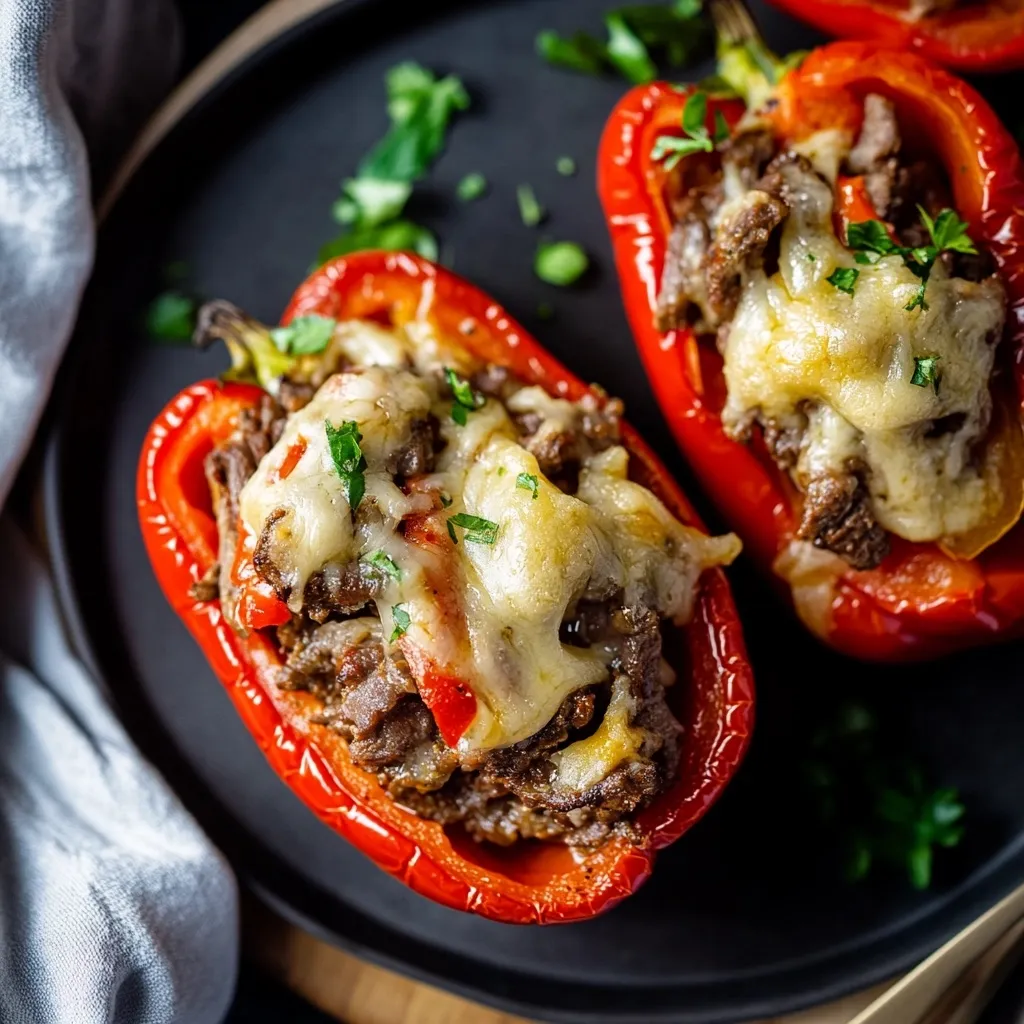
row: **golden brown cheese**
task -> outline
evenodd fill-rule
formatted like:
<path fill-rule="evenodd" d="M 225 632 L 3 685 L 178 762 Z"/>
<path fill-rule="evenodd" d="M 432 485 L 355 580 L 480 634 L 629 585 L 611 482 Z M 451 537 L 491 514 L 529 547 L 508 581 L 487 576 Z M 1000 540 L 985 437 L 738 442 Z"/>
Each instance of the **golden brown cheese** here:
<path fill-rule="evenodd" d="M 808 424 L 797 468 L 798 479 L 829 472 L 843 473 L 851 461 L 863 466 L 875 516 L 883 527 L 913 541 L 929 541 L 964 532 L 986 519 L 999 502 L 998 484 L 978 469 L 975 448 L 988 429 L 992 404 L 989 381 L 1005 314 L 1005 294 L 996 277 L 977 283 L 950 277 L 938 261 L 927 286 L 927 309 L 906 310 L 921 283 L 898 256 L 883 257 L 876 265 L 857 265 L 832 230 L 832 189 L 826 182 L 790 171 L 795 195 L 782 230 L 778 271 L 769 276 L 760 268 L 747 274 L 725 349 L 725 375 L 729 394 L 722 421 L 737 432 L 756 415 L 784 426 Z M 940 388 L 911 385 L 916 357 L 938 357 Z M 852 296 L 826 280 L 839 266 L 860 271 Z M 828 146 L 805 143 L 805 149 L 835 168 L 833 138 Z M 953 430 L 933 431 L 935 421 L 945 419 Z"/>
<path fill-rule="evenodd" d="M 533 455 L 519 443 L 509 412 L 493 398 L 468 415 L 465 427 L 454 422 L 440 370 L 444 364 L 469 368 L 421 327 L 390 333 L 375 325 L 340 324 L 334 341 L 348 357 L 371 365 L 331 376 L 307 407 L 289 418 L 283 435 L 241 493 L 241 515 L 257 535 L 273 512 L 285 510 L 275 526 L 274 558 L 292 586 L 292 607 L 301 608 L 302 586 L 315 571 L 330 572 L 382 549 L 401 569 L 401 580 L 390 580 L 378 606 L 384 638 L 391 636 L 399 603 L 410 619 L 404 641 L 423 649 L 437 664 L 455 668 L 477 696 L 478 714 L 458 744 L 465 755 L 525 740 L 544 727 L 570 693 L 608 678 L 613 650 L 562 645 L 559 628 L 589 585 L 622 588 L 628 603 L 642 602 L 681 624 L 690 617 L 698 577 L 706 567 L 730 562 L 740 550 L 736 537 L 710 538 L 677 522 L 650 491 L 627 479 L 628 452 L 615 446 L 583 464 L 578 495 L 567 495 L 543 476 Z M 423 487 L 451 500 L 446 516 L 465 513 L 499 524 L 493 545 L 465 540 L 438 555 L 407 540 L 399 529 L 403 516 L 435 506 L 431 494 L 404 495 L 387 472 L 388 461 L 407 439 L 414 422 L 430 413 L 436 416 L 445 445 Z M 596 738 L 565 752 L 560 775 L 597 782 L 637 750 L 626 697 L 614 697 Z M 350 420 L 358 422 L 366 464 L 366 494 L 353 517 L 326 443 L 325 420 L 337 427 Z M 581 410 L 536 388 L 522 388 L 508 403 L 513 412 L 536 412 L 566 428 L 577 425 Z M 292 472 L 282 480 L 277 472 L 290 448 L 301 437 L 307 447 Z M 451 600 L 438 600 L 439 579 L 449 588 Z M 537 480 L 536 492 L 520 483 L 521 475 Z"/>

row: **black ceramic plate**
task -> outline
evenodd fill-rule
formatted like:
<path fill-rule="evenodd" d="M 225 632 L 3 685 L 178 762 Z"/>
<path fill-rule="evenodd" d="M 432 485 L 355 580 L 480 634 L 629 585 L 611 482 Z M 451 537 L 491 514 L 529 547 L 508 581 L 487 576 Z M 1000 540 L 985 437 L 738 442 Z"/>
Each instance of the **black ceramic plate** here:
<path fill-rule="evenodd" d="M 276 318 L 333 227 L 328 214 L 341 180 L 386 127 L 382 77 L 392 64 L 410 58 L 462 76 L 474 94 L 473 110 L 457 122 L 447 151 L 414 199 L 412 214 L 437 230 L 456 269 L 496 296 L 582 377 L 602 381 L 625 399 L 632 418 L 686 484 L 687 475 L 651 397 L 627 331 L 595 189 L 594 152 L 603 123 L 624 85 L 549 69 L 534 55 L 533 38 L 540 28 L 597 30 L 609 0 L 522 0 L 422 4 L 411 21 L 409 4 L 350 0 L 262 54 L 200 104 L 147 162 L 102 233 L 97 268 L 55 403 L 47 486 L 49 520 L 68 617 L 84 652 L 106 678 L 140 746 L 158 765 L 244 877 L 287 915 L 356 953 L 523 1015 L 553 1020 L 714 1022 L 772 1015 L 828 999 L 893 974 L 925 955 L 1024 877 L 1024 755 L 1019 732 L 1024 713 L 1018 648 L 992 649 L 921 668 L 866 668 L 820 650 L 740 565 L 734 575 L 760 684 L 759 725 L 750 758 L 732 788 L 699 826 L 660 858 L 654 877 L 636 896 L 599 920 L 549 929 L 503 926 L 434 906 L 381 872 L 313 817 L 272 773 L 152 577 L 135 518 L 134 485 L 136 456 L 148 422 L 180 387 L 221 370 L 221 356 L 148 343 L 137 324 L 167 262 L 186 260 L 192 285 L 204 295 L 228 297 L 264 319 Z M 959 787 L 970 810 L 964 844 L 940 857 L 933 890 L 915 895 L 896 872 L 848 886 L 797 792 L 797 754 L 808 722 L 841 694 L 866 692 L 944 782 Z M 533 278 L 529 266 L 539 235 L 580 240 L 595 257 L 595 268 L 580 289 L 557 292 Z M 519 182 L 530 182 L 552 216 L 540 232 L 521 226 L 513 194 Z M 771 43 L 782 51 L 814 41 L 793 24 L 759 9 Z M 469 171 L 482 171 L 492 184 L 485 200 L 463 205 L 452 199 L 455 184 Z M 562 154 L 576 158 L 579 176 L 560 178 L 554 164 Z M 555 319 L 542 322 L 534 313 L 542 301 L 555 306 Z"/>

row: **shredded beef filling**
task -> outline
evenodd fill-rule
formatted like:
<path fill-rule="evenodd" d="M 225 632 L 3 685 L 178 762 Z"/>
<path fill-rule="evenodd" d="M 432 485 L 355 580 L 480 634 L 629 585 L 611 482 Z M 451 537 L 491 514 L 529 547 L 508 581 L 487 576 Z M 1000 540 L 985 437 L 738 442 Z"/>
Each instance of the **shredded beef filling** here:
<path fill-rule="evenodd" d="M 778 231 L 800 194 L 802 181 L 817 174 L 807 157 L 790 151 L 778 152 L 773 133 L 754 125 L 719 145 L 721 167 L 714 171 L 707 163 L 681 164 L 669 186 L 668 202 L 674 217 L 656 310 L 656 322 L 663 331 L 689 326 L 699 334 L 714 334 L 723 351 L 746 273 L 776 258 Z M 846 159 L 842 173 L 863 176 L 867 193 L 880 218 L 893 224 L 900 243 L 911 248 L 932 243 L 918 210 L 919 205 L 933 217 L 953 203 L 949 187 L 933 161 L 908 161 L 902 153 L 899 127 L 893 103 L 878 94 L 866 95 L 861 130 Z M 875 520 L 865 477 L 866 467 L 852 464 L 845 470 L 794 481 L 805 496 L 797 537 L 839 555 L 857 569 L 877 567 L 890 551 L 889 535 Z M 801 414 L 801 423 L 778 423 L 767 417 L 754 417 L 736 432 L 737 440 L 750 440 L 756 423 L 768 453 L 782 469 L 795 473 L 804 440 L 807 419 Z M 978 283 L 996 270 L 990 253 L 969 254 L 946 251 L 940 257 L 951 275 Z M 956 0 L 922 0 L 917 13 L 927 14 L 952 7 Z M 747 190 L 738 197 L 726 198 L 726 182 L 738 182 Z"/>
<path fill-rule="evenodd" d="M 374 604 L 384 585 L 378 573 L 361 562 L 322 569 L 306 582 L 301 613 L 276 630 L 285 661 L 278 683 L 283 689 L 310 692 L 321 704 L 316 721 L 344 737 L 354 763 L 375 774 L 395 800 L 426 818 L 465 828 L 474 838 L 504 845 L 530 838 L 587 846 L 601 842 L 613 830 L 629 830 L 628 819 L 666 787 L 678 770 L 680 727 L 668 706 L 662 672 L 660 619 L 645 607 L 624 608 L 621 593 L 594 593 L 579 602 L 562 628 L 562 642 L 585 647 L 598 642 L 617 647 L 608 682 L 572 693 L 545 727 L 529 739 L 467 761 L 445 744 L 400 652 L 384 643 Z M 207 456 L 206 469 L 220 533 L 220 565 L 230 567 L 236 548 L 239 492 L 278 438 L 288 415 L 311 400 L 312 388 L 284 381 L 277 400 L 265 395 L 256 409 L 243 415 L 234 436 Z M 622 403 L 583 399 L 578 429 L 557 428 L 537 413 L 522 413 L 515 420 L 522 444 L 534 453 L 544 474 L 567 490 L 574 490 L 582 458 L 618 443 Z M 553 754 L 597 729 L 617 679 L 625 682 L 637 708 L 631 726 L 643 730 L 644 740 L 638 753 L 584 793 L 557 787 Z M 389 469 L 399 478 L 432 472 L 439 445 L 437 422 L 419 421 Z M 275 518 L 271 514 L 254 551 L 254 569 L 285 601 L 291 596 L 288 583 L 274 562 L 270 540 Z M 215 568 L 192 588 L 197 600 L 220 598 L 227 620 L 238 629 L 234 611 L 237 599 L 230 575 Z M 491 365 L 472 378 L 475 389 L 503 402 L 520 387 L 505 369 Z"/>

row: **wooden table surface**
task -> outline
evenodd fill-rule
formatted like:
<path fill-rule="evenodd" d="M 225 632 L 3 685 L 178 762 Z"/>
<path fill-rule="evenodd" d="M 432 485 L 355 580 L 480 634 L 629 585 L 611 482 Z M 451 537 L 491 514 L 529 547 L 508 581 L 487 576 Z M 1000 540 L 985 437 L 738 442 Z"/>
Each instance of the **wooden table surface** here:
<path fill-rule="evenodd" d="M 320 1009 L 347 1024 L 530 1024 L 522 1018 L 499 1012 L 360 960 L 313 937 L 286 922 L 250 897 L 243 902 L 243 954 Z M 826 1006 L 761 1024 L 846 1024 L 888 986 L 884 984 Z"/>

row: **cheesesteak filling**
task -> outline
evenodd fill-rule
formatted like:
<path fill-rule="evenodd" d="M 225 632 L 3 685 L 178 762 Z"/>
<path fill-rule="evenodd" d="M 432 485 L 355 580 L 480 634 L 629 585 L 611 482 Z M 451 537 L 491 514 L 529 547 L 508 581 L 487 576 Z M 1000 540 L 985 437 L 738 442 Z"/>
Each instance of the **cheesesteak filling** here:
<path fill-rule="evenodd" d="M 205 462 L 220 537 L 220 567 L 195 586 L 197 599 L 219 599 L 227 622 L 244 634 L 239 589 L 248 569 L 286 605 L 292 618 L 276 630 L 285 663 L 276 685 L 317 697 L 318 721 L 344 737 L 354 763 L 375 774 L 394 799 L 425 818 L 462 826 L 475 838 L 506 845 L 525 837 L 591 846 L 618 829 L 673 781 L 685 740 L 665 698 L 674 675 L 662 655 L 662 626 L 690 619 L 698 577 L 705 568 L 730 562 L 739 550 L 734 536 L 710 538 L 677 522 L 650 491 L 629 479 L 629 456 L 619 439 L 620 402 L 587 397 L 574 404 L 520 383 L 501 367 L 478 364 L 422 321 L 385 329 L 371 322 L 319 320 L 328 330 L 316 355 L 282 353 L 269 330 L 225 302 L 203 310 L 198 335 L 228 341 L 239 376 L 257 379 L 268 391 Z"/>
<path fill-rule="evenodd" d="M 749 114 L 719 148 L 721 165 L 681 166 L 672 185 L 674 224 L 658 304 L 659 326 L 665 330 L 688 325 L 717 337 L 728 394 L 721 417 L 729 435 L 748 442 L 757 428 L 772 458 L 791 478 L 804 497 L 798 539 L 836 554 L 856 569 L 871 569 L 885 560 L 893 534 L 914 542 L 945 541 L 983 529 L 1000 508 L 1002 489 L 995 461 L 985 454 L 994 409 L 990 383 L 1005 317 L 1006 296 L 992 259 L 975 248 L 951 205 L 948 186 L 934 163 L 906 158 L 895 113 L 887 98 L 867 95 L 859 138 L 839 130 L 820 131 L 798 144 L 781 150 L 767 123 Z M 851 189 L 861 197 L 857 206 L 847 202 Z"/>

